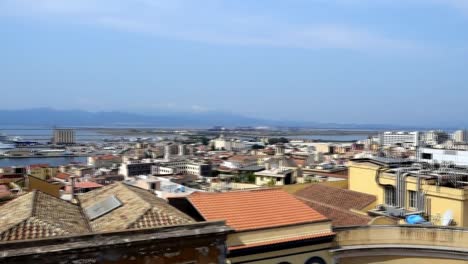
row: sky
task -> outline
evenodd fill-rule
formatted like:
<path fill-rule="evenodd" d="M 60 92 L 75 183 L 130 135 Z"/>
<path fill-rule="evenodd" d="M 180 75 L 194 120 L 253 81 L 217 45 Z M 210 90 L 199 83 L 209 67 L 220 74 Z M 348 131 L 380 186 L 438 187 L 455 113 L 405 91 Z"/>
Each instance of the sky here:
<path fill-rule="evenodd" d="M 266 119 L 367 124 L 446 125 L 468 124 L 468 0 L 258 0 L 254 1 L 168 0 L 0 0 L 0 109 L 18 109 L 42 107 L 96 111 L 125 111 L 143 113 L 182 112 L 227 112 Z"/>

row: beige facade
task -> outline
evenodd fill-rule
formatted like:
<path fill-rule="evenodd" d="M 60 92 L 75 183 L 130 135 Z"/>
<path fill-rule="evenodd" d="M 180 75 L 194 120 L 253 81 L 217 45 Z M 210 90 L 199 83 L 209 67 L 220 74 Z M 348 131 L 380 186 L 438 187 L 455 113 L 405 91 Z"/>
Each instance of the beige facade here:
<path fill-rule="evenodd" d="M 453 218 L 452 225 L 462 227 L 468 227 L 468 189 L 447 187 L 448 186 L 437 186 L 433 180 L 421 180 L 420 191 L 424 193 L 425 200 L 425 208 L 424 212 L 431 223 L 435 225 L 441 225 L 444 214 L 450 210 L 453 214 Z M 388 168 L 374 164 L 370 162 L 365 162 L 361 163 L 351 162 L 349 165 L 349 189 L 355 191 L 361 192 L 377 196 L 377 204 L 387 204 L 384 188 L 381 186 L 396 186 L 395 176 L 387 172 Z M 410 204 L 410 197 L 409 192 L 417 192 L 417 178 L 409 176 L 405 179 L 406 189 L 406 194 L 405 209 L 411 212 L 416 210 Z M 377 174 L 379 175 L 378 179 L 380 186 L 376 181 Z"/>
<path fill-rule="evenodd" d="M 37 178 L 44 180 L 50 179 L 55 177 L 58 171 L 58 168 L 56 167 L 34 167 L 29 169 L 29 174 Z"/>

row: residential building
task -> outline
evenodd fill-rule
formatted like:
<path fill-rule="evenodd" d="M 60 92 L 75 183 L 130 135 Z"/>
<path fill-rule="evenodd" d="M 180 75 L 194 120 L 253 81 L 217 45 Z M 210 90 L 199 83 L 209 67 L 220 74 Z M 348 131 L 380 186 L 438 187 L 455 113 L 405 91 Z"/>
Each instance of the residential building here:
<path fill-rule="evenodd" d="M 156 164 L 152 161 L 130 160 L 123 162 L 120 166 L 119 170 L 119 174 L 124 176 L 126 178 L 132 177 L 140 175 L 148 175 L 152 174 L 152 166 Z"/>
<path fill-rule="evenodd" d="M 380 143 L 381 146 L 393 146 L 397 145 L 406 146 L 410 146 L 414 147 L 419 145 L 420 138 L 420 134 L 416 131 L 412 132 L 401 131 L 397 132 L 392 132 L 389 131 L 382 133 L 379 135 Z"/>
<path fill-rule="evenodd" d="M 439 130 L 430 130 L 432 131 L 428 131 L 423 134 L 423 140 L 426 144 L 430 145 L 434 145 L 441 144 L 445 142 L 449 139 L 449 135 L 445 131 Z"/>
<path fill-rule="evenodd" d="M 0 207 L 0 215 L 3 217 L 0 225 L 0 241 L 4 242 L 9 241 L 35 239 L 45 238 L 55 236 L 79 235 L 85 233 L 90 233 L 91 229 L 85 216 L 80 207 L 39 191 L 33 191 L 8 202 Z"/>
<path fill-rule="evenodd" d="M 359 225 L 357 226 L 367 225 L 373 219 L 367 215 L 367 211 L 376 207 L 376 197 L 372 195 L 367 194 L 320 184 L 313 184 L 293 194 L 309 206 L 326 217 L 331 220 L 334 227 Z"/>
<path fill-rule="evenodd" d="M 72 184 L 65 187 L 65 193 L 71 193 L 69 194 L 73 193 L 75 195 L 80 195 L 103 187 L 103 185 L 97 183 L 92 181 L 77 181 Z M 72 188 L 73 188 L 73 192 L 72 192 Z"/>
<path fill-rule="evenodd" d="M 183 159 L 178 160 L 174 159 L 169 161 L 155 161 L 155 162 L 151 169 L 151 174 L 156 175 L 182 174 L 187 174 L 206 177 L 210 177 L 212 168 L 210 164 L 205 164 L 207 163 Z"/>
<path fill-rule="evenodd" d="M 276 169 L 271 169 L 259 171 L 254 173 L 255 179 L 255 184 L 259 186 L 281 186 L 285 185 L 294 184 L 296 179 L 293 175 L 294 171 L 293 169 L 279 168 L 274 168 Z"/>
<path fill-rule="evenodd" d="M 240 169 L 246 167 L 254 166 L 258 165 L 258 160 L 256 156 L 246 155 L 236 155 L 229 158 L 220 165 L 229 169 Z"/>
<path fill-rule="evenodd" d="M 122 184 L 113 184 L 80 196 L 80 205 L 76 205 L 38 191 L 31 192 L 8 202 L 0 207 L 0 247 L 2 251 L 0 263 L 28 263 L 33 260 L 37 263 L 126 263 L 130 262 L 141 263 L 225 263 L 226 251 L 225 243 L 227 234 L 230 230 L 223 222 L 217 221 L 196 223 L 193 219 L 177 210 L 148 191 Z"/>
<path fill-rule="evenodd" d="M 465 128 L 464 130 L 458 130 L 453 133 L 453 140 L 458 143 L 467 143 L 468 141 L 468 132 Z"/>
<path fill-rule="evenodd" d="M 377 207 L 369 212 L 374 215 L 388 215 L 403 219 L 409 215 L 418 214 L 434 225 L 451 225 L 459 227 L 468 227 L 468 190 L 467 186 L 468 176 L 466 169 L 453 167 L 432 167 L 425 163 L 413 163 L 415 162 L 380 158 L 371 159 L 355 159 L 349 162 L 349 189 L 355 191 L 375 196 Z"/>
<path fill-rule="evenodd" d="M 463 166 L 468 166 L 468 150 L 445 149 L 441 149 L 429 148 L 419 148 L 417 156 L 420 161 L 427 162 L 432 164 L 443 163 L 450 163 L 454 165 Z"/>
<path fill-rule="evenodd" d="M 278 189 L 265 189 L 263 190 L 227 192 L 217 193 L 205 193 L 197 192 L 183 198 L 169 198 L 170 203 L 199 221 L 211 221 L 217 219 L 225 219 L 228 226 L 234 229 L 234 233 L 228 235 L 227 242 L 229 263 L 332 263 L 331 255 L 328 250 L 335 235 L 331 228 L 331 223 L 327 218 L 282 190 Z"/>
<path fill-rule="evenodd" d="M 39 191 L 53 196 L 59 198 L 61 197 L 61 190 L 65 185 L 63 182 L 59 181 L 51 180 L 47 180 L 40 178 L 38 178 L 32 175 L 28 175 L 26 190 L 31 191 L 37 190 Z"/>
<path fill-rule="evenodd" d="M 242 151 L 247 149 L 247 145 L 239 140 L 233 139 L 226 139 L 222 134 L 220 137 L 212 140 L 211 143 L 216 150 L 236 151 Z"/>
<path fill-rule="evenodd" d="M 97 168 L 109 168 L 116 165 L 121 163 L 123 159 L 119 156 L 115 155 L 100 155 L 96 156 L 88 157 L 88 165 Z"/>
<path fill-rule="evenodd" d="M 29 165 L 27 168 L 27 172 L 28 174 L 40 179 L 45 180 L 53 178 L 58 172 L 58 168 L 56 167 L 52 167 L 47 164 L 32 164 L 34 165 Z"/>

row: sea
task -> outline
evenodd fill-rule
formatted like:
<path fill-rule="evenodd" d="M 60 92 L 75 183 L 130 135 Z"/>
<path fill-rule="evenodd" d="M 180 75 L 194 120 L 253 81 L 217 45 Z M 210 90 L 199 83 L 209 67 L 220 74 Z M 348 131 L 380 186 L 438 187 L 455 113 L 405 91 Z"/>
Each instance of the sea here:
<path fill-rule="evenodd" d="M 10 137 L 18 137 L 22 140 L 29 141 L 35 141 L 41 143 L 45 143 L 50 142 L 53 135 L 54 127 L 46 127 L 14 126 L 1 125 L 0 128 L 0 134 L 5 134 Z M 42 157 L 40 158 L 0 158 L 0 167 L 17 166 L 23 166 L 33 164 L 49 164 L 53 166 L 65 165 L 73 162 L 86 163 L 86 157 Z M 117 139 L 122 137 L 114 135 L 106 134 L 101 131 L 85 128 L 74 128 L 77 142 L 88 143 L 93 143 L 102 142 L 106 139 Z M 350 134 L 345 135 L 309 135 L 287 136 L 290 139 L 322 140 L 323 141 L 336 141 L 347 142 L 366 139 L 367 135 L 359 134 L 354 135 Z M 137 137 L 142 135 L 133 135 L 125 134 L 125 138 Z M 164 135 L 164 137 L 170 138 L 176 135 Z"/>
<path fill-rule="evenodd" d="M 87 163 L 87 157 L 45 157 L 43 158 L 0 158 L 0 167 L 22 166 L 26 166 L 34 164 L 47 164 L 51 166 L 55 166 L 66 165 L 72 163 Z"/>

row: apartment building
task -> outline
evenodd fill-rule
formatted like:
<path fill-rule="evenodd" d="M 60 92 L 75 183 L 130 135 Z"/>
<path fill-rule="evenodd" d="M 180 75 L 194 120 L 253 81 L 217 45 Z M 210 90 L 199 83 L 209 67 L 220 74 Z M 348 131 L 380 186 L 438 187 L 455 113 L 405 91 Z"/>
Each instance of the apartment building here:
<path fill-rule="evenodd" d="M 420 136 L 419 132 L 415 131 L 416 132 L 408 132 L 404 131 L 394 132 L 388 131 L 383 133 L 382 132 L 379 136 L 380 144 L 382 146 L 393 146 L 397 145 L 410 146 L 418 146 L 419 144 Z"/>
<path fill-rule="evenodd" d="M 461 227 L 468 227 L 468 171 L 464 168 L 433 167 L 425 163 L 378 158 L 372 159 L 356 159 L 349 162 L 349 190 L 377 196 L 377 207 L 368 212 L 375 215 L 388 215 L 401 218 L 403 220 L 410 215 L 417 214 L 421 216 L 433 225 L 445 225 Z"/>

